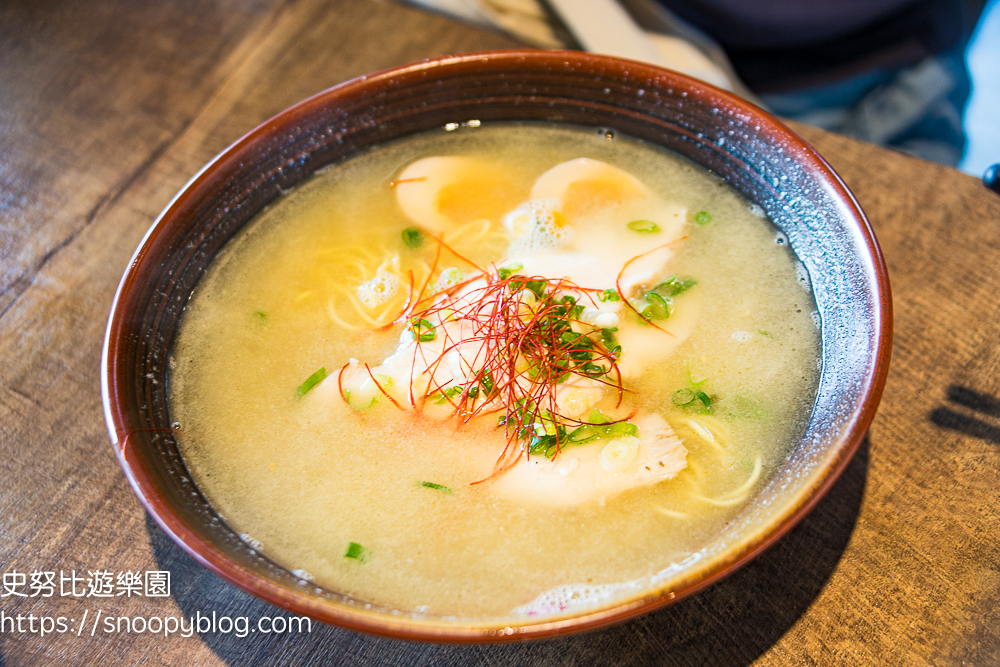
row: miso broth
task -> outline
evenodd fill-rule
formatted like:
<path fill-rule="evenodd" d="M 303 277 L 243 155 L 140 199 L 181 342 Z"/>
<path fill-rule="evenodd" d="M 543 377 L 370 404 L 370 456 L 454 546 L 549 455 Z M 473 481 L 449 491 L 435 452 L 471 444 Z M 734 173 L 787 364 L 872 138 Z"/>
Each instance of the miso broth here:
<path fill-rule="evenodd" d="M 313 583 L 398 611 L 461 618 L 559 612 L 570 592 L 647 578 L 693 555 L 716 536 L 784 459 L 808 421 L 818 378 L 819 335 L 808 285 L 782 235 L 750 204 L 719 179 L 673 153 L 624 136 L 585 127 L 499 124 L 427 133 L 369 150 L 318 173 L 260 213 L 219 255 L 190 300 L 172 353 L 169 381 L 170 408 L 185 461 L 200 489 L 227 522 L 261 553 Z M 574 294 L 567 321 L 594 320 L 590 360 L 579 363 L 582 390 L 564 402 L 590 401 L 573 422 L 531 414 L 523 438 L 500 425 L 508 411 L 470 413 L 501 380 L 500 370 L 475 386 L 480 402 L 457 384 L 412 388 L 379 365 L 414 338 L 443 346 L 446 322 L 459 306 L 427 322 L 418 309 L 476 279 L 506 295 L 520 291 L 529 310 Z M 613 479 L 640 479 L 631 469 L 607 467 L 607 456 L 644 456 L 652 414 L 668 425 L 658 442 L 681 468 L 663 479 L 620 491 Z M 589 261 L 607 274 L 579 291 L 558 290 L 554 256 L 576 251 L 570 272 Z M 598 453 L 610 485 L 589 495 L 584 481 L 566 493 L 549 488 L 575 479 Z M 670 257 L 650 269 L 608 258 L 637 256 L 663 246 Z M 613 436 L 606 424 L 579 431 L 596 413 L 614 423 L 637 424 Z M 468 162 L 426 162 L 421 176 L 406 177 L 414 163 L 433 156 L 461 157 Z M 562 427 L 559 449 L 531 446 Z M 561 198 L 536 197 L 544 173 Z M 657 207 L 635 208 L 624 199 L 640 196 Z M 527 278 L 551 279 L 530 295 Z M 522 471 L 534 459 L 540 481 Z M 518 369 L 536 382 L 540 368 Z M 611 174 L 596 193 L 597 173 Z M 464 395 L 466 410 L 452 407 Z"/>

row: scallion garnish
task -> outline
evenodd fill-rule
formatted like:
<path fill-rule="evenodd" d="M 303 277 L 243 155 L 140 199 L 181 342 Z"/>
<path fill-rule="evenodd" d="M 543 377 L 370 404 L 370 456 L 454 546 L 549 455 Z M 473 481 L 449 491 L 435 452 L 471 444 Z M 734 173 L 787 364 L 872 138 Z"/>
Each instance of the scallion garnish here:
<path fill-rule="evenodd" d="M 563 342 L 573 343 L 579 339 L 584 337 L 583 334 L 577 332 L 571 331 L 567 331 L 562 333 L 560 337 Z"/>
<path fill-rule="evenodd" d="M 605 302 L 615 302 L 620 301 L 620 297 L 617 291 L 612 289 L 606 289 L 598 293 L 598 297 L 600 301 Z"/>
<path fill-rule="evenodd" d="M 646 299 L 650 307 L 647 309 L 643 309 L 643 315 L 651 319 L 667 319 L 670 315 L 670 308 L 673 303 L 654 291 L 646 294 Z"/>
<path fill-rule="evenodd" d="M 546 454 L 549 448 L 554 445 L 556 440 L 555 435 L 543 434 L 545 435 L 538 436 L 536 440 L 534 440 L 529 449 L 529 454 Z"/>
<path fill-rule="evenodd" d="M 700 387 L 709 381 L 707 377 L 696 381 L 691 374 L 690 361 L 687 364 L 687 371 L 689 387 L 681 389 L 675 392 L 672 398 L 673 405 L 689 410 L 695 409 L 704 414 L 710 414 L 713 410 L 713 403 L 711 397 Z"/>
<path fill-rule="evenodd" d="M 445 389 L 439 394 L 433 394 L 428 398 L 435 398 L 434 403 L 438 405 L 445 403 L 449 398 L 453 398 L 462 392 L 462 387 L 458 386 L 453 386 Z"/>
<path fill-rule="evenodd" d="M 591 424 L 605 424 L 610 422 L 611 420 L 599 410 L 593 409 L 588 420 Z"/>
<path fill-rule="evenodd" d="M 616 422 L 606 427 L 605 433 L 608 437 L 615 438 L 627 436 L 635 436 L 638 432 L 638 427 L 635 425 L 628 422 Z"/>
<path fill-rule="evenodd" d="M 653 291 L 668 297 L 674 297 L 690 289 L 697 284 L 697 280 L 690 278 L 678 279 L 676 273 L 669 279 L 661 283 L 655 287 Z"/>
<path fill-rule="evenodd" d="M 641 220 L 634 220 L 627 223 L 627 227 L 632 230 L 641 233 L 656 233 L 660 231 L 660 227 L 656 223 L 649 220 L 639 219 Z"/>
<path fill-rule="evenodd" d="M 702 402 L 705 410 L 710 411 L 712 407 L 712 402 L 709 396 L 703 391 L 698 391 L 694 393 L 698 400 Z"/>
<path fill-rule="evenodd" d="M 516 263 L 514 264 L 508 265 L 499 269 L 498 274 L 500 280 L 506 280 L 513 276 L 515 273 L 523 268 L 523 264 Z"/>
<path fill-rule="evenodd" d="M 618 345 L 616 336 L 617 328 L 605 328 L 601 330 L 602 342 L 607 350 L 613 350 Z"/>
<path fill-rule="evenodd" d="M 364 562 L 367 558 L 369 553 L 363 546 L 355 542 L 350 542 L 346 551 L 344 557 Z"/>
<path fill-rule="evenodd" d="M 488 370 L 482 374 L 480 378 L 480 384 L 484 391 L 484 395 L 488 396 L 492 393 L 495 383 L 491 371 Z"/>
<path fill-rule="evenodd" d="M 598 438 L 600 434 L 598 430 L 594 426 L 588 425 L 583 425 L 569 434 L 569 441 L 574 444 L 584 444 Z"/>
<path fill-rule="evenodd" d="M 267 315 L 265 312 L 258 310 L 253 313 L 253 316 L 259 324 L 265 324 L 267 320 Z"/>
<path fill-rule="evenodd" d="M 686 369 L 688 380 L 691 386 L 696 388 L 701 386 L 705 384 L 709 378 L 705 377 L 697 380 L 695 379 L 691 369 L 690 360 L 686 364 Z"/>
<path fill-rule="evenodd" d="M 436 340 L 435 326 L 429 320 L 420 318 L 413 318 L 411 321 L 411 329 L 416 339 L 420 342 L 430 342 Z"/>
<path fill-rule="evenodd" d="M 449 494 L 453 493 L 452 489 L 446 486 L 439 484 L 427 481 L 419 481 L 418 486 L 435 490 L 440 491 L 444 493 Z"/>
<path fill-rule="evenodd" d="M 327 377 L 325 367 L 321 367 L 306 379 L 302 384 L 298 386 L 295 392 L 296 398 L 301 398 Z"/>
<path fill-rule="evenodd" d="M 525 287 L 536 295 L 537 298 L 542 298 L 548 285 L 548 280 L 532 280 L 525 283 Z"/>
<path fill-rule="evenodd" d="M 418 249 L 424 242 L 424 235 L 417 227 L 410 227 L 403 230 L 401 236 L 403 241 L 406 246 L 412 249 Z"/>
<path fill-rule="evenodd" d="M 672 398 L 672 402 L 679 407 L 685 407 L 691 404 L 695 399 L 695 392 L 690 389 L 684 388 L 675 392 Z"/>
<path fill-rule="evenodd" d="M 695 214 L 694 218 L 694 222 L 699 225 L 702 226 L 709 224 L 712 220 L 712 215 L 706 211 L 700 211 Z"/>

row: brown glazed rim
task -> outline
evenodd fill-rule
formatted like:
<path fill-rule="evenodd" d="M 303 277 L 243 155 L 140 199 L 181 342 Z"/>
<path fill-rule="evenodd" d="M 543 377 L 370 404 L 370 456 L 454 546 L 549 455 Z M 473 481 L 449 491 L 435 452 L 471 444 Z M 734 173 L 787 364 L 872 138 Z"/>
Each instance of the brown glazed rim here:
<path fill-rule="evenodd" d="M 732 573 L 778 540 L 804 517 L 837 480 L 857 450 L 875 414 L 888 372 L 892 333 L 892 306 L 886 266 L 870 226 L 852 194 L 833 170 L 804 140 L 763 110 L 727 92 L 676 73 L 642 63 L 586 53 L 561 51 L 516 50 L 467 54 L 431 59 L 357 78 L 320 93 L 280 113 L 239 139 L 209 163 L 178 193 L 150 228 L 132 259 L 115 295 L 102 354 L 102 394 L 110 436 L 121 466 L 141 502 L 168 535 L 199 562 L 233 584 L 284 609 L 342 627 L 402 639 L 459 642 L 484 642 L 547 637 L 603 626 L 646 613 L 687 596 Z M 232 560 L 223 549 L 198 535 L 157 491 L 140 457 L 125 455 L 134 420 L 128 409 L 132 388 L 126 380 L 129 369 L 123 352 L 135 325 L 122 313 L 136 303 L 141 265 L 156 261 L 157 253 L 167 247 L 165 238 L 172 227 L 183 223 L 181 212 L 189 209 L 236 166 L 320 108 L 345 100 L 373 98 L 383 91 L 436 76 L 502 71 L 513 68 L 536 71 L 585 70 L 636 81 L 654 81 L 684 92 L 692 100 L 738 112 L 758 123 L 761 135 L 782 144 L 802 168 L 822 179 L 856 224 L 874 268 L 876 352 L 845 430 L 783 510 L 762 529 L 727 548 L 723 553 L 690 567 L 666 586 L 648 589 L 634 596 L 572 615 L 508 625 L 500 620 L 457 622 L 389 615 L 313 597 L 271 581 Z"/>

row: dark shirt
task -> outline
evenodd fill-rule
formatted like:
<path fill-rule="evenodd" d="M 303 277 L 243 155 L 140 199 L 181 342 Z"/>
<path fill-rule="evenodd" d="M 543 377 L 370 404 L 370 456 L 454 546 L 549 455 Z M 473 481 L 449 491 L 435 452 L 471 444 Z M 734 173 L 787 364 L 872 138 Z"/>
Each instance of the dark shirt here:
<path fill-rule="evenodd" d="M 717 40 L 726 51 L 740 77 L 756 92 L 778 92 L 819 85 L 875 69 L 893 69 L 914 64 L 928 56 L 957 48 L 967 40 L 983 2 L 976 0 L 659 0 L 667 7 Z"/>

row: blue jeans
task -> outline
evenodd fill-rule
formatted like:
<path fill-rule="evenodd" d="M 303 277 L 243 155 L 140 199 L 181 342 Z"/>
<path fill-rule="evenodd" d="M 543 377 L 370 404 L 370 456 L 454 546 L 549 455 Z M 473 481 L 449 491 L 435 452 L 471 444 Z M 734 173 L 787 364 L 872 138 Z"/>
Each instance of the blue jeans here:
<path fill-rule="evenodd" d="M 912 66 L 895 70 L 871 71 L 827 85 L 786 93 L 761 95 L 761 100 L 776 114 L 943 164 L 955 167 L 962 157 L 965 141 L 961 117 L 970 93 L 970 83 L 963 50 L 930 57 Z"/>

